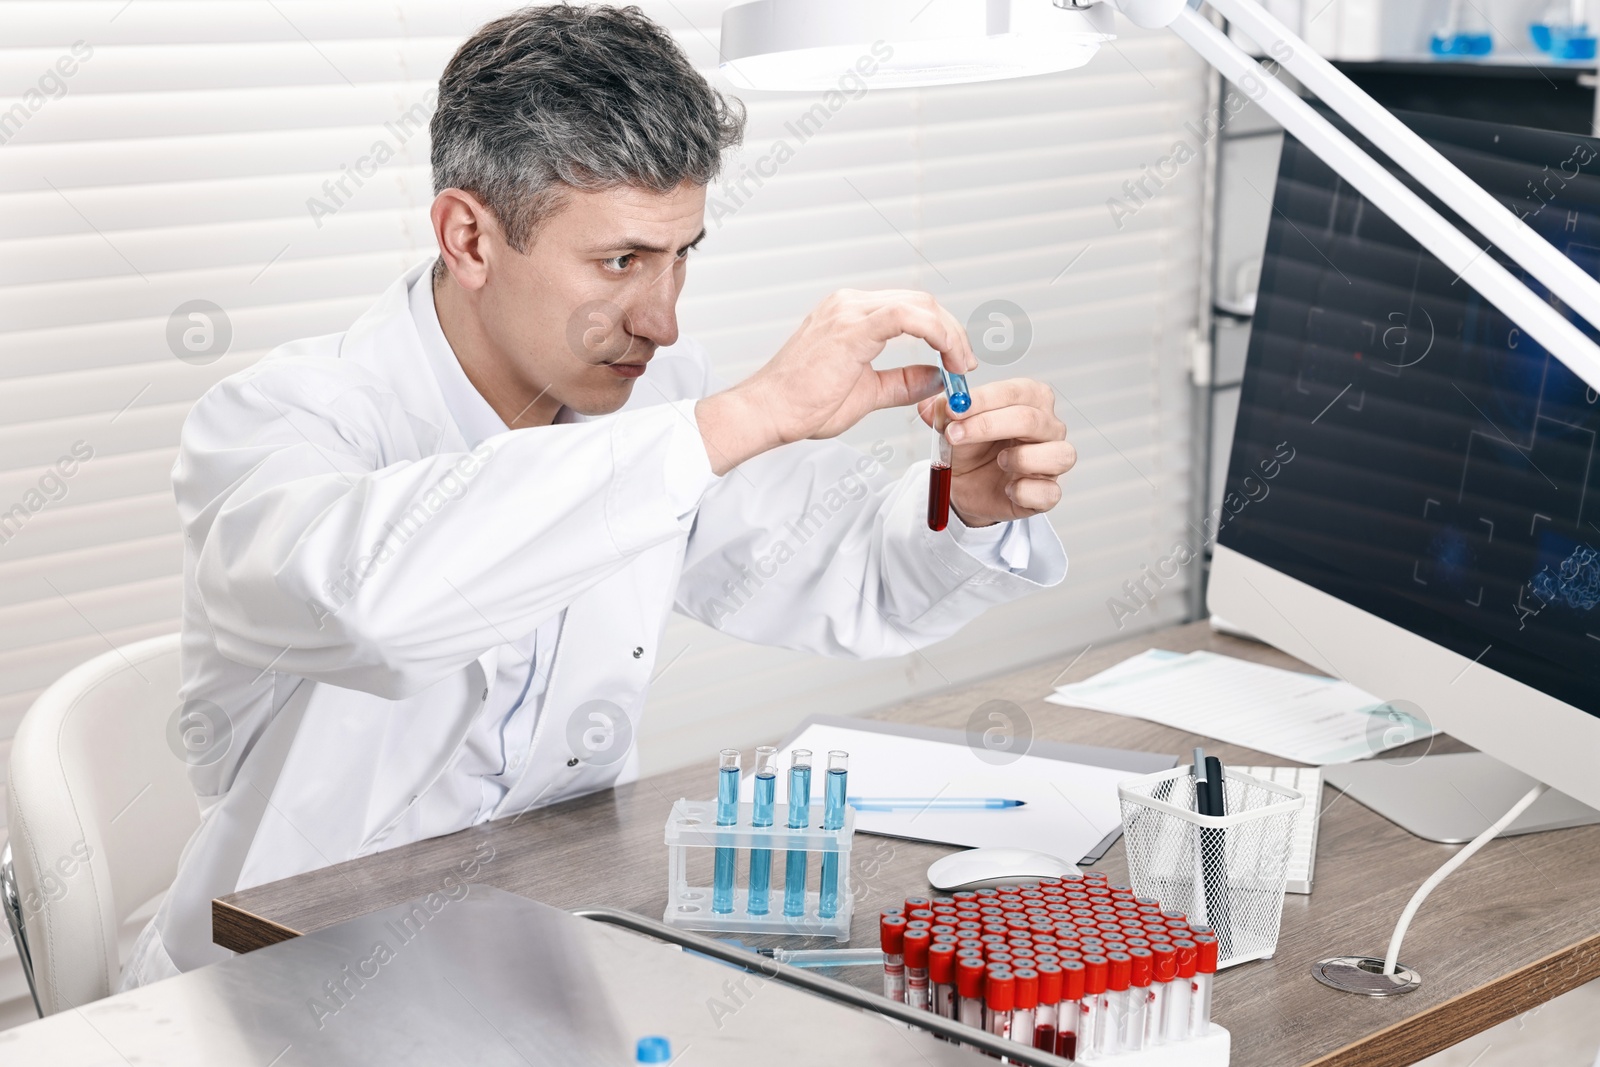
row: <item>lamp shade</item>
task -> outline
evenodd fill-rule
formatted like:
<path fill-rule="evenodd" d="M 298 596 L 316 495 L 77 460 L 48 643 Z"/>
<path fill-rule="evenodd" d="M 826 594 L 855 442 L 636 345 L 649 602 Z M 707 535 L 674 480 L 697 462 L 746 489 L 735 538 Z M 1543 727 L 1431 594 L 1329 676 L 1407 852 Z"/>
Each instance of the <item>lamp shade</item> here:
<path fill-rule="evenodd" d="M 723 15 L 721 35 L 722 71 L 732 84 L 743 89 L 821 91 L 835 88 L 850 71 L 869 75 L 873 87 L 910 87 L 980 81 L 1056 72 L 1087 64 L 1104 40 L 1112 39 L 1112 12 L 1102 3 L 1083 10 L 1058 8 L 1049 0 L 755 0 L 730 7 Z"/>

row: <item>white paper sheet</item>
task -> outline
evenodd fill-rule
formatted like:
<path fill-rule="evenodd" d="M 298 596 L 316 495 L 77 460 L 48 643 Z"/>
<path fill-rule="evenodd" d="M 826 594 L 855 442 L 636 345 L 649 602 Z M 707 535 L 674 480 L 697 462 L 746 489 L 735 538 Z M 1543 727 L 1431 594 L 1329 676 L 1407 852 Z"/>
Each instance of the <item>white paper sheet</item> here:
<path fill-rule="evenodd" d="M 1195 652 L 1181 657 L 1134 657 L 1086 681 L 1057 687 L 1047 702 L 1141 718 L 1307 764 L 1323 765 L 1360 759 L 1438 732 L 1434 727 L 1394 709 L 1353 685 L 1330 678 L 1273 668 L 1209 652 Z"/>
<path fill-rule="evenodd" d="M 1130 772 L 1029 756 L 998 766 L 985 762 L 965 746 L 813 723 L 788 748 L 805 748 L 813 751 L 813 812 L 820 809 L 828 750 L 838 749 L 850 753 L 848 795 L 863 797 L 1005 797 L 1026 801 L 1024 807 L 1005 810 L 857 812 L 857 831 L 970 847 L 1015 847 L 1033 849 L 1076 863 L 1121 823 L 1116 783 L 1133 776 Z M 776 801 L 786 803 L 788 752 L 780 752 Z M 742 800 L 751 800 L 753 786 L 748 774 L 742 784 Z"/>

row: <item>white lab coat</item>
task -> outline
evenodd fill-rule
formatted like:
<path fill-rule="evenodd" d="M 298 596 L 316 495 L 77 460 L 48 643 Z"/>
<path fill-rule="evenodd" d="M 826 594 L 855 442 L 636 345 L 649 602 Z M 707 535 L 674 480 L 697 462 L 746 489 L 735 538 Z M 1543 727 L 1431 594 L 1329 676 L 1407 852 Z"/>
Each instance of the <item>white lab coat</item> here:
<path fill-rule="evenodd" d="M 125 970 L 124 989 L 228 956 L 211 942 L 211 898 L 611 785 L 636 776 L 637 756 L 584 759 L 573 712 L 602 699 L 628 716 L 621 733 L 634 736 L 670 608 L 752 641 L 838 656 L 894 656 L 948 637 L 985 608 L 1063 579 L 1066 555 L 1043 517 L 1017 524 L 1028 560 L 1020 572 L 979 561 L 950 535 L 926 529 L 926 464 L 892 480 L 872 457 L 835 442 L 804 442 L 768 452 L 719 479 L 710 477 L 694 418 L 693 402 L 714 387 L 703 351 L 688 339 L 659 351 L 622 410 L 610 416 L 500 433 L 470 450 L 448 412 L 407 305 L 407 288 L 430 264 L 418 265 L 345 333 L 292 342 L 207 392 L 186 421 L 173 477 L 186 549 L 181 698 L 223 710 L 226 740 L 198 753 L 191 773 L 205 817 L 183 855 L 174 885 Z M 563 611 L 538 721 L 507 795 L 494 811 L 435 801 L 489 697 L 500 657 Z M 671 497 L 698 476 L 705 490 L 688 514 Z"/>

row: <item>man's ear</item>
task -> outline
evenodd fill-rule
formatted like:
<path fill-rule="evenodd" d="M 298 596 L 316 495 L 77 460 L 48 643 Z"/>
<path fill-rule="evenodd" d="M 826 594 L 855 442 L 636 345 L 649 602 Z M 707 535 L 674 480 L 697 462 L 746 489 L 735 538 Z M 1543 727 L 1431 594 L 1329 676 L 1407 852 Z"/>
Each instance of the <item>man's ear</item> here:
<path fill-rule="evenodd" d="M 430 209 L 430 218 L 443 265 L 463 289 L 474 291 L 486 284 L 492 253 L 493 237 L 499 234 L 498 225 L 492 214 L 482 202 L 465 190 L 450 188 L 442 191 L 437 195 Z"/>

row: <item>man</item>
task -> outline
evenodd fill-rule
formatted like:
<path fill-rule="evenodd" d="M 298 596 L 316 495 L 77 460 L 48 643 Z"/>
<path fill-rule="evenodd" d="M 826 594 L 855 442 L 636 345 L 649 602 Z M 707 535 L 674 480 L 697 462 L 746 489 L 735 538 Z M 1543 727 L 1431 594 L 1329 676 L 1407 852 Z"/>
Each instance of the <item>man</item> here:
<path fill-rule="evenodd" d="M 411 270 L 344 334 L 290 343 L 209 391 L 186 420 L 173 480 L 186 543 L 181 695 L 210 740 L 190 757 L 204 816 L 160 912 L 141 938 L 123 980 L 125 988 L 226 957 L 211 941 L 212 897 L 610 786 L 637 773 L 632 740 L 668 610 L 674 607 L 740 638 L 839 656 L 894 656 L 948 636 L 986 607 L 1063 579 L 1066 557 L 1044 517 L 1075 458 L 1045 387 L 1022 379 L 977 386 L 970 409 L 949 431 L 955 450 L 951 530 L 935 534 L 925 524 L 926 467 L 890 480 L 879 460 L 829 441 L 874 409 L 931 400 L 940 388 L 936 367 L 872 368 L 887 341 L 902 334 L 924 339 L 954 372 L 976 366 L 960 324 L 927 294 L 840 292 L 822 302 L 766 365 L 732 388 L 713 380 L 702 348 L 679 337 L 674 310 L 722 151 L 739 140 L 743 117 L 692 70 L 666 32 L 632 9 L 560 6 L 525 10 L 483 26 L 447 65 L 432 126 L 437 259 Z"/>

